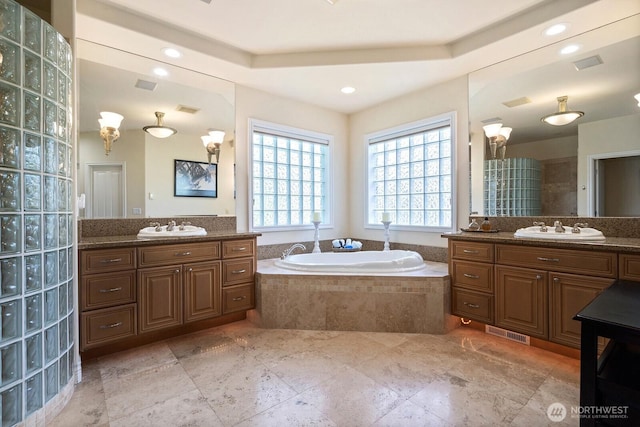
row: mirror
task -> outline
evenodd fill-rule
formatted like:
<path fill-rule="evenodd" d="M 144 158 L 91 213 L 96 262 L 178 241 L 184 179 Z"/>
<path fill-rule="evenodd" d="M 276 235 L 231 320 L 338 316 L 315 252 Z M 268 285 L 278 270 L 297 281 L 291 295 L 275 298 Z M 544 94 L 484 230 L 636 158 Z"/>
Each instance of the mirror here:
<path fill-rule="evenodd" d="M 76 51 L 79 81 L 78 195 L 84 194 L 84 209 L 80 209 L 80 218 L 128 218 L 218 215 L 235 215 L 235 160 L 234 139 L 235 117 L 235 85 L 231 82 L 82 40 L 78 40 Z M 217 197 L 178 197 L 174 195 L 175 173 L 175 160 L 186 160 L 199 163 L 191 165 L 209 170 L 207 152 L 200 137 L 215 129 L 225 131 L 225 136 L 221 147 L 215 175 L 207 175 L 207 190 L 211 189 L 213 176 Z M 102 111 L 114 112 L 125 116 L 119 128 L 120 136 L 112 145 L 112 151 L 106 156 L 98 119 Z M 164 112 L 164 125 L 178 130 L 175 135 L 162 139 L 158 139 L 143 131 L 142 127 L 157 124 L 155 112 Z M 165 78 L 153 74 L 154 68 L 160 66 L 169 73 Z M 208 191 L 197 191 L 193 194 L 213 194 Z"/>
<path fill-rule="evenodd" d="M 640 216 L 640 142 L 640 107 L 634 97 L 640 90 L 640 38 L 637 31 L 638 20 L 629 18 L 469 74 L 471 214 L 492 215 L 484 201 L 488 193 L 484 185 L 484 160 L 492 158 L 483 129 L 484 124 L 499 122 L 513 129 L 506 145 L 506 158 L 536 158 L 540 165 L 540 213 L 526 216 Z M 542 122 L 541 117 L 558 111 L 557 97 L 568 95 L 568 109 L 583 111 L 585 116 L 566 126 L 552 126 Z M 604 184 L 595 178 L 595 171 L 600 170 L 600 179 L 604 179 L 604 171 L 618 171 L 623 163 L 628 168 L 627 179 L 609 176 Z M 582 50 L 560 58 L 559 50 L 570 44 L 577 44 Z M 619 194 L 625 194 L 626 206 L 608 206 L 612 204 Z"/>

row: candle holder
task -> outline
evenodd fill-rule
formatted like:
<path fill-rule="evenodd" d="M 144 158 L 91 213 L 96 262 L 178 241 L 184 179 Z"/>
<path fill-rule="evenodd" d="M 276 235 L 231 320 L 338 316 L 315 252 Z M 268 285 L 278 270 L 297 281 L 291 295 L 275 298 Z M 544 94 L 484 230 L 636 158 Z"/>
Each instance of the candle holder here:
<path fill-rule="evenodd" d="M 321 222 L 322 221 L 312 221 L 313 224 L 315 228 L 314 243 L 314 249 L 313 247 L 312 253 L 321 253 L 321 251 L 319 245 L 319 226 Z"/>
<path fill-rule="evenodd" d="M 385 236 L 384 248 L 383 251 L 390 251 L 389 240 L 390 239 L 389 232 L 389 226 L 391 222 L 392 221 L 380 221 L 383 223 L 385 230 L 384 236 Z"/>

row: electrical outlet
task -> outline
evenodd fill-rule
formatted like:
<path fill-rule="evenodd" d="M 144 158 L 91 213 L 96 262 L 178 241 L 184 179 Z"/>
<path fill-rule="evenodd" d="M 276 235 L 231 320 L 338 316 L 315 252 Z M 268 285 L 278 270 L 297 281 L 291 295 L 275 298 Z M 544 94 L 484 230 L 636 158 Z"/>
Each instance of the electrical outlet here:
<path fill-rule="evenodd" d="M 132 213 L 135 215 L 141 215 L 142 213 L 142 209 L 140 208 L 132 208 Z"/>

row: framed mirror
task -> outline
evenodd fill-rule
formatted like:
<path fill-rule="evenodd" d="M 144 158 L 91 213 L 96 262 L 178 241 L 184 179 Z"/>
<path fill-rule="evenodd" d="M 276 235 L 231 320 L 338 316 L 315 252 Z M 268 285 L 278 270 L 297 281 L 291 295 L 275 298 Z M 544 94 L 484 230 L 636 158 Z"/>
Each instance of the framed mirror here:
<path fill-rule="evenodd" d="M 540 211 L 524 216 L 640 216 L 640 107 L 634 95 L 640 92 L 640 40 L 637 16 L 597 29 L 472 73 L 469 77 L 471 213 L 481 215 L 518 215 L 516 208 L 495 214 L 492 198 L 497 187 L 508 188 L 509 182 L 520 182 L 531 172 L 518 170 L 512 177 L 491 181 L 491 166 L 504 168 L 499 159 L 492 164 L 485 163 L 493 157 L 482 126 L 498 122 L 513 129 L 506 144 L 505 159 L 534 159 L 539 165 L 540 181 L 539 185 Z M 568 109 L 584 112 L 584 116 L 565 126 L 552 126 L 541 121 L 542 117 L 558 111 L 557 97 L 568 96 Z M 574 44 L 580 49 L 571 55 L 560 55 L 560 49 Z M 498 200 L 498 205 L 516 202 Z"/>
<path fill-rule="evenodd" d="M 235 160 L 234 139 L 235 117 L 235 85 L 231 82 L 79 39 L 77 48 L 79 83 L 78 194 L 84 194 L 84 209 L 80 209 L 80 218 L 131 218 L 203 215 L 235 215 Z M 212 162 L 216 163 L 217 179 L 216 197 L 174 197 L 175 159 L 208 163 L 208 154 L 201 138 L 212 130 L 224 131 L 225 135 L 217 156 L 213 156 Z M 112 144 L 111 152 L 106 156 L 98 120 L 102 111 L 113 112 L 124 116 L 119 128 L 120 137 Z M 163 125 L 178 130 L 174 135 L 160 139 L 144 131 L 142 127 L 158 125 L 157 112 L 164 113 Z M 154 75 L 154 69 L 159 67 L 165 70 L 166 76 Z"/>

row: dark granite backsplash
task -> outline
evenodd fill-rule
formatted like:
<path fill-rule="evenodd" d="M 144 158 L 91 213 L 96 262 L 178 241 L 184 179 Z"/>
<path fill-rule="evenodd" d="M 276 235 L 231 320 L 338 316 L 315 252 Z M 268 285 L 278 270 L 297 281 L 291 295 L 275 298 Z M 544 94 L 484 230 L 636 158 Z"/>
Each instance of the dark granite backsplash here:
<path fill-rule="evenodd" d="M 193 225 L 205 228 L 208 232 L 236 232 L 236 216 L 186 216 L 188 217 L 129 218 L 107 219 L 83 219 L 78 221 L 78 237 L 80 241 L 84 237 L 124 236 L 129 235 L 136 235 L 140 229 L 149 226 L 151 222 L 158 222 L 165 225 L 173 219 L 178 225 L 182 222 L 189 222 Z"/>
<path fill-rule="evenodd" d="M 567 216 L 559 216 L 555 217 L 489 217 L 493 229 L 497 229 L 501 231 L 514 232 L 520 228 L 531 226 L 535 222 L 543 221 L 549 226 L 553 226 L 554 220 L 559 220 L 565 225 L 572 226 L 576 223 L 588 223 L 589 227 L 595 228 L 603 232 L 605 237 L 617 237 L 640 238 L 640 218 L 636 217 L 589 217 Z M 469 222 L 475 217 L 479 224 L 484 217 L 474 215 L 470 217 Z"/>

